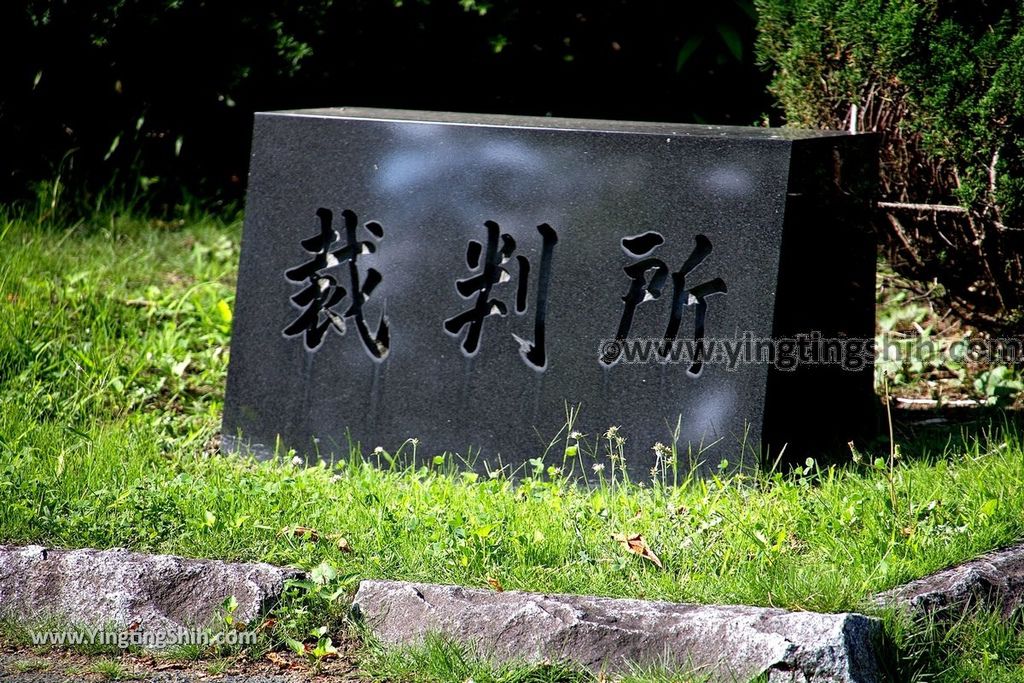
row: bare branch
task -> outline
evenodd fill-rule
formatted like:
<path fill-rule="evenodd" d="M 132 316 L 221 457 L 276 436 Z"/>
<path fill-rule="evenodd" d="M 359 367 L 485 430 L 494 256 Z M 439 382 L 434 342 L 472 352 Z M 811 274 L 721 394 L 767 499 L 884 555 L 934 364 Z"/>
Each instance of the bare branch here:
<path fill-rule="evenodd" d="M 875 204 L 880 208 L 889 209 L 895 209 L 915 211 L 928 211 L 966 214 L 967 210 L 963 207 L 957 205 L 953 205 L 918 203 L 892 202 L 880 201 Z"/>
<path fill-rule="evenodd" d="M 895 233 L 904 246 L 908 254 L 918 268 L 922 268 L 924 264 L 920 258 L 907 237 L 899 220 L 892 213 L 886 213 L 887 217 L 894 230 Z"/>

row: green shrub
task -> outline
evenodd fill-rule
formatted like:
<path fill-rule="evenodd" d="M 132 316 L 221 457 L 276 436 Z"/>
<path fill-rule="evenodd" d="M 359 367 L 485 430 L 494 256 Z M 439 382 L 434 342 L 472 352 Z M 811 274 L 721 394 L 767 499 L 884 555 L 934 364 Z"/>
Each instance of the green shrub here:
<path fill-rule="evenodd" d="M 877 227 L 898 270 L 919 280 L 939 280 L 957 311 L 989 330 L 1018 331 L 1022 328 L 1024 214 L 1024 3 L 1014 0 L 756 0 L 759 16 L 758 59 L 773 71 L 771 89 L 792 125 L 881 132 L 882 136 L 882 173 Z"/>

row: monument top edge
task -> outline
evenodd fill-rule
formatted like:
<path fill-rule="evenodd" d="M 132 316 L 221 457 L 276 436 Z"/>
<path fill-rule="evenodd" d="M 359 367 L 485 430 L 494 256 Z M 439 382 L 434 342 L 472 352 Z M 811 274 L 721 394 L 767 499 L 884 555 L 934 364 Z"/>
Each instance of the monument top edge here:
<path fill-rule="evenodd" d="M 351 107 L 326 107 L 305 109 L 257 112 L 256 117 L 292 117 L 412 123 L 441 125 L 523 129 L 543 129 L 588 132 L 628 133 L 688 137 L 714 137 L 788 142 L 840 137 L 859 137 L 871 134 L 844 131 L 804 129 L 784 127 L 770 128 L 751 126 L 730 126 L 638 121 L 622 121 L 494 114 L 482 114 Z"/>

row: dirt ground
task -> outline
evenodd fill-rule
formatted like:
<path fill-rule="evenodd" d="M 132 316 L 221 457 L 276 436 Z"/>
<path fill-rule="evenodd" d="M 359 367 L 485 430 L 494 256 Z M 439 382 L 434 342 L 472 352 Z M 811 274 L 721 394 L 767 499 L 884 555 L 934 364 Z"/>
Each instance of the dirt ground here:
<path fill-rule="evenodd" d="M 91 655 L 56 649 L 47 650 L 0 645 L 0 680 L 22 683 L 61 683 L 73 681 L 150 681 L 158 683 L 189 683 L 201 681 L 232 683 L 290 683 L 300 681 L 322 681 L 326 683 L 339 683 L 366 680 L 359 673 L 355 659 L 356 643 L 349 641 L 337 642 L 338 656 L 325 659 L 319 672 L 315 674 L 310 664 L 292 653 L 272 652 L 256 662 L 246 656 L 190 661 L 171 659 L 157 655 L 125 652 L 119 655 Z"/>

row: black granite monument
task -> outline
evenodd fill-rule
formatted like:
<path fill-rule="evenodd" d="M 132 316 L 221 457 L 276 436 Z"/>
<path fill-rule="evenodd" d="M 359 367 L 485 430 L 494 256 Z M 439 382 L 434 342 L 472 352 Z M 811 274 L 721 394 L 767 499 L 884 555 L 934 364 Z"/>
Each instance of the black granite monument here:
<path fill-rule="evenodd" d="M 419 454 L 456 453 L 482 468 L 520 464 L 541 454 L 564 425 L 568 408 L 580 411 L 573 428 L 592 439 L 614 425 L 625 439 L 625 458 L 632 471 L 643 473 L 655 462 L 654 444 L 675 442 L 688 463 L 755 465 L 759 462 L 819 456 L 857 436 L 871 420 L 874 247 L 866 226 L 877 175 L 875 137 L 832 132 L 513 117 L 341 108 L 267 113 L 256 116 L 223 431 L 228 448 L 248 447 L 262 456 L 287 447 L 312 458 L 347 457 L 351 444 L 393 451 L 408 438 L 417 438 Z M 563 464 L 561 447 L 549 454 L 553 464 Z"/>

